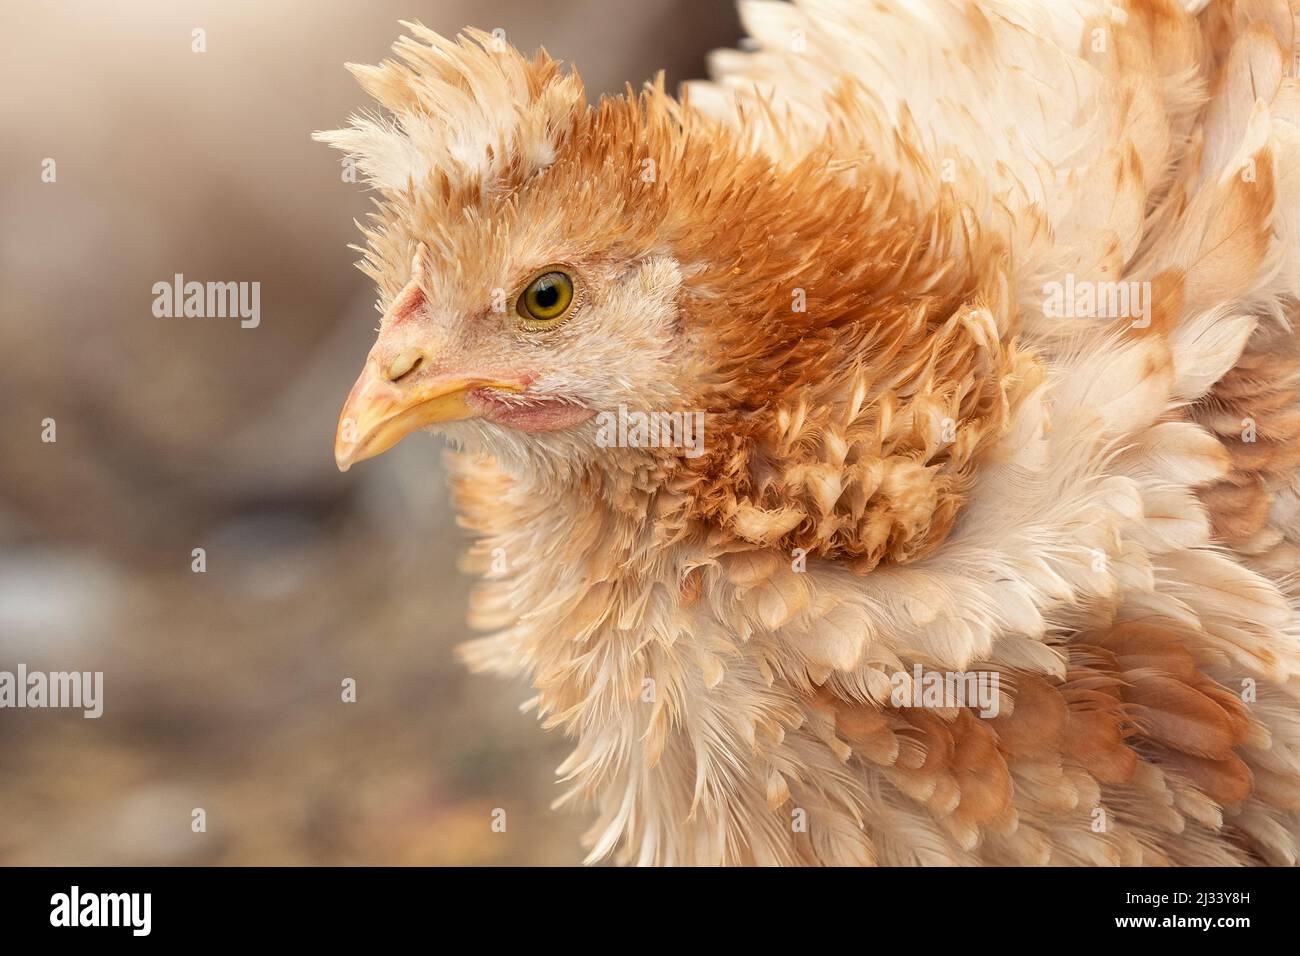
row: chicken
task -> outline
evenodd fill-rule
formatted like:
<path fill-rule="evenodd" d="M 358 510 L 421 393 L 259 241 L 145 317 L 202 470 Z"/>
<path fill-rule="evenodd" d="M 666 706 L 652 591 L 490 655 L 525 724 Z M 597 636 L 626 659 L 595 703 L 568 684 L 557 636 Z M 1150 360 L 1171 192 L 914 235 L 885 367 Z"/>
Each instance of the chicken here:
<path fill-rule="evenodd" d="M 477 30 L 450 40 L 414 23 L 382 65 L 349 67 L 384 110 L 317 137 L 347 152 L 379 196 L 360 266 L 379 286 L 382 327 L 341 415 L 335 453 L 343 470 L 424 429 L 449 439 L 455 499 L 476 539 L 467 566 L 483 575 L 470 624 L 489 633 L 461 649 L 471 669 L 529 677 L 539 720 L 575 740 L 558 805 L 595 804 L 589 859 L 648 864 L 1295 864 L 1300 843 L 1300 483 L 1300 349 L 1292 329 L 1300 283 L 1300 99 L 1295 59 L 1296 12 L 1286 0 L 979 1 L 743 0 L 746 45 L 711 56 L 711 78 L 669 95 L 662 80 L 588 106 L 578 74 Z"/>

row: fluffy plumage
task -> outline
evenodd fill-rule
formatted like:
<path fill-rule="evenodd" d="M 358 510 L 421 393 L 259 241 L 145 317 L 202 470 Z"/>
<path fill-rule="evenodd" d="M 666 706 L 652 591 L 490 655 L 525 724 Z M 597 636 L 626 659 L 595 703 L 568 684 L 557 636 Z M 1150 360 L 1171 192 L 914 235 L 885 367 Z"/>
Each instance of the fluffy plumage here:
<path fill-rule="evenodd" d="M 320 137 L 350 152 L 381 196 L 362 264 L 380 287 L 384 325 L 349 409 L 454 381 L 458 405 L 436 419 L 454 444 L 455 495 L 476 541 L 467 565 L 485 575 L 470 620 L 491 634 L 462 648 L 470 667 L 530 677 L 540 720 L 574 738 L 562 803 L 595 803 L 590 858 L 666 864 L 1294 864 L 1300 851 L 1300 635 L 1296 581 L 1300 526 L 1300 352 L 1292 328 L 1300 282 L 1300 144 L 1295 11 L 1288 0 L 855 3 L 851 0 L 743 1 L 747 49 L 714 53 L 711 76 L 675 100 L 659 85 L 587 106 L 579 79 L 543 54 L 530 60 L 481 32 L 450 41 L 414 24 L 389 63 L 352 69 L 386 112 Z M 618 408 L 705 412 L 705 449 L 604 447 L 593 414 Z M 526 332 L 508 307 L 531 276 L 557 262 L 579 278 L 581 305 L 552 331 Z M 998 674 L 997 716 L 966 706 L 905 707 L 891 694 L 925 671 Z M 1111 302 L 1101 310 L 1055 295 L 1063 285 Z"/>

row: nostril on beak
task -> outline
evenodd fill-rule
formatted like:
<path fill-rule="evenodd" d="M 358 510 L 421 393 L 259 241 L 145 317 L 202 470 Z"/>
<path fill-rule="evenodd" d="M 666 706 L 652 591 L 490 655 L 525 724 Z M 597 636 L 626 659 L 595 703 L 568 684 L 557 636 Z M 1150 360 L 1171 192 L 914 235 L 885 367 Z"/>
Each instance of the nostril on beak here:
<path fill-rule="evenodd" d="M 387 377 L 390 382 L 396 382 L 418 369 L 424 360 L 424 355 L 420 350 L 412 348 L 400 353 L 387 370 Z"/>

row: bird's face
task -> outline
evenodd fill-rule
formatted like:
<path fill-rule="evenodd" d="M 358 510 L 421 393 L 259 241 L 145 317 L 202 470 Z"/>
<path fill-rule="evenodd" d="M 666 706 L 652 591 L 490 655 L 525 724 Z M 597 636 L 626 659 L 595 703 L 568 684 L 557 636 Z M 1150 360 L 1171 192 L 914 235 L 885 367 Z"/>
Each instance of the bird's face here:
<path fill-rule="evenodd" d="M 563 198 L 544 188 L 535 195 L 513 196 L 490 221 L 473 211 L 427 237 L 412 236 L 417 249 L 412 261 L 390 269 L 404 277 L 384 312 L 377 339 L 341 412 L 334 451 L 340 469 L 382 453 L 416 430 L 439 430 L 458 443 L 505 458 L 532 457 L 551 448 L 562 458 L 595 443 L 596 426 L 590 421 L 604 409 L 671 407 L 683 400 L 673 383 L 682 274 L 671 256 L 631 256 L 601 242 L 567 216 Z"/>

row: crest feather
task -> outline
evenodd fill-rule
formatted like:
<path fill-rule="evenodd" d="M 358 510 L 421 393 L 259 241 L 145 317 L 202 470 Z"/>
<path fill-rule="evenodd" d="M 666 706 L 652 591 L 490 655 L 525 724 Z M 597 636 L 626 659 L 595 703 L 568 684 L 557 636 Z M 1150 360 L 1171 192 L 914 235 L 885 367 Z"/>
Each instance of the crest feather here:
<path fill-rule="evenodd" d="M 450 40 L 419 24 L 402 22 L 410 32 L 392 45 L 397 58 L 374 65 L 348 64 L 348 68 L 383 111 L 353 115 L 348 128 L 315 133 L 313 137 L 351 155 L 369 185 L 391 195 L 423 182 L 437 170 L 458 190 L 470 187 L 484 197 L 506 191 L 549 166 L 587 102 L 578 73 L 566 70 L 543 50 L 530 60 L 499 36 L 472 29 Z"/>

